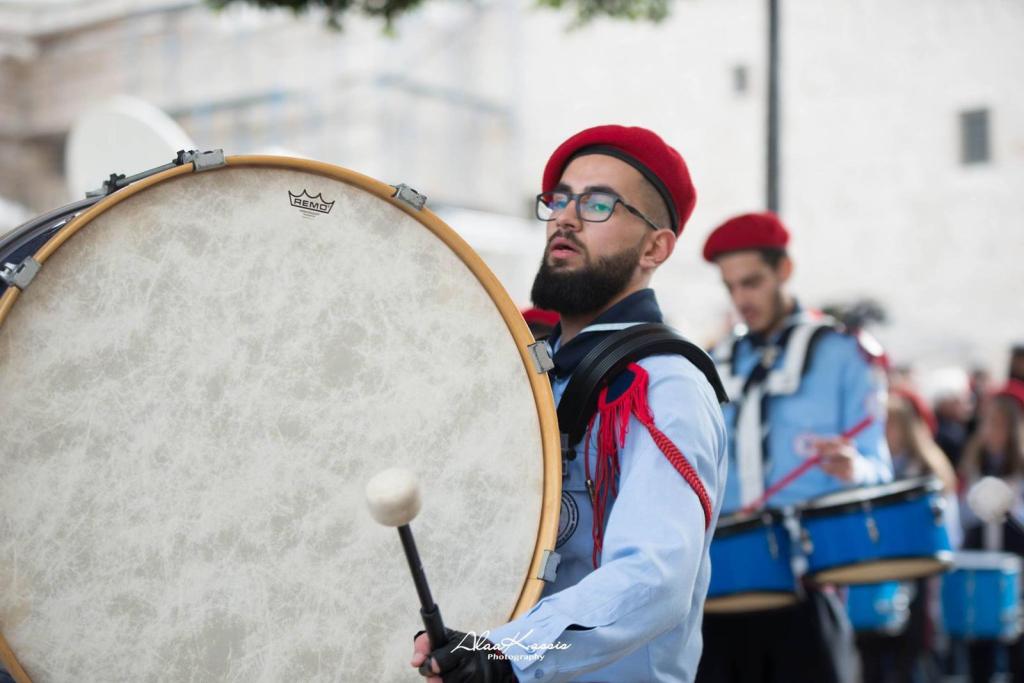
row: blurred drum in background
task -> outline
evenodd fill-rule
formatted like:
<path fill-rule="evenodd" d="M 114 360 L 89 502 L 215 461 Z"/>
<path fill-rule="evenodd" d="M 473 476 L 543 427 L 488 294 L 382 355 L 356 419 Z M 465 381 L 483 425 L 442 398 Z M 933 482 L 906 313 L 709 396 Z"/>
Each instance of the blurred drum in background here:
<path fill-rule="evenodd" d="M 936 478 L 924 477 L 842 491 L 815 498 L 799 508 L 802 552 L 807 556 L 809 578 L 819 583 L 855 584 L 907 580 L 931 575 L 944 571 L 952 561 L 950 541 L 944 519 L 945 500 L 942 496 L 942 485 Z"/>
<path fill-rule="evenodd" d="M 1009 642 L 1014 640 L 1022 633 L 1021 593 L 1022 559 L 1015 554 L 983 551 L 961 551 L 956 554 L 953 570 L 942 577 L 942 616 L 946 632 L 952 637 L 970 640 L 1000 640 Z"/>
<path fill-rule="evenodd" d="M 371 521 L 361 494 L 368 476 L 388 466 L 408 467 L 424 482 L 424 510 L 416 522 L 421 552 L 445 619 L 472 629 L 488 629 L 529 608 L 539 598 L 547 554 L 554 549 L 560 489 L 558 429 L 548 380 L 534 365 L 527 326 L 497 281 L 461 239 L 417 202 L 418 195 L 327 164 L 275 157 L 233 157 L 198 174 L 191 164 L 159 173 L 108 196 L 47 239 L 33 257 L 42 267 L 0 297 L 0 628 L 33 680 L 418 680 L 408 663 L 412 635 L 419 627 L 418 602 L 395 534 Z"/>
<path fill-rule="evenodd" d="M 848 616 L 855 631 L 863 633 L 875 633 L 883 635 L 896 635 L 903 631 L 909 619 L 912 586 L 901 582 L 885 582 L 881 583 L 849 586 L 846 603 Z"/>
<path fill-rule="evenodd" d="M 736 514 L 720 519 L 710 549 L 712 573 L 705 608 L 706 613 L 734 613 L 751 612 L 790 606 L 798 601 L 798 585 L 791 562 L 792 558 L 790 535 L 785 523 L 786 515 L 783 511 L 769 510 L 753 515 Z"/>

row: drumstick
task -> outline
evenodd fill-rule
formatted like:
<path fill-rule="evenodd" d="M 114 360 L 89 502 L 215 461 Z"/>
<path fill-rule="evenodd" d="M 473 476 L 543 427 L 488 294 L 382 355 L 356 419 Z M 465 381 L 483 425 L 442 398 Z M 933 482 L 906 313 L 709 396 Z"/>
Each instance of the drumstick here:
<path fill-rule="evenodd" d="M 446 640 L 444 623 L 438 607 L 433 600 L 419 554 L 409 525 L 420 511 L 421 503 L 418 485 L 414 475 L 406 469 L 392 468 L 378 473 L 366 484 L 366 498 L 371 514 L 377 522 L 383 525 L 397 528 L 421 605 L 420 612 L 426 631 L 433 647 L 440 647 Z M 419 667 L 422 675 L 435 675 L 430 669 L 430 657 Z"/>
<path fill-rule="evenodd" d="M 0 661 L 5 667 L 16 683 L 31 683 L 30 679 L 25 671 L 20 665 L 12 650 L 4 637 L 0 633 Z"/>
<path fill-rule="evenodd" d="M 820 464 L 823 458 L 821 455 L 815 455 L 791 470 L 778 481 L 766 490 L 761 497 L 741 509 L 741 514 L 748 514 L 764 506 L 768 500 L 785 488 L 811 468 Z M 852 439 L 869 426 L 873 421 L 873 416 L 867 416 L 851 428 L 841 434 L 842 439 Z"/>

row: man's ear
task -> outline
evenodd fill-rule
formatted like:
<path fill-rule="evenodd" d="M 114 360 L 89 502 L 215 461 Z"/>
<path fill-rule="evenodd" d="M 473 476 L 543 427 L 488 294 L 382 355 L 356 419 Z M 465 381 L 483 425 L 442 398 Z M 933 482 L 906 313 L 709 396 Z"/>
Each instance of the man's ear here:
<path fill-rule="evenodd" d="M 655 269 L 667 260 L 673 252 L 678 238 L 670 229 L 660 229 L 653 232 L 647 242 L 640 259 L 640 267 L 646 269 Z"/>
<path fill-rule="evenodd" d="M 786 283 L 792 275 L 794 268 L 793 260 L 787 255 L 783 255 L 780 260 L 777 266 L 777 272 L 781 283 Z"/>

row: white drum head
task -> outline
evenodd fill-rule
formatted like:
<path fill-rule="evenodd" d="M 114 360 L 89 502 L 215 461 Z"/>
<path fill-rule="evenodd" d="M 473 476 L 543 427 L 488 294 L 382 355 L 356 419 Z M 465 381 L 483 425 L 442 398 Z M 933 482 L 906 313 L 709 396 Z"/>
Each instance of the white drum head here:
<path fill-rule="evenodd" d="M 497 626 L 538 599 L 541 583 L 527 580 L 556 536 L 559 481 L 557 426 L 547 381 L 526 363 L 527 328 L 501 289 L 463 243 L 427 212 L 416 218 L 379 194 L 388 187 L 334 167 L 309 162 L 239 157 L 224 168 L 195 175 L 179 168 L 122 190 L 80 217 L 40 252 L 42 271 L 11 307 L 12 288 L 3 297 L 10 310 L 0 329 L 0 630 L 33 680 L 419 681 L 408 663 L 419 607 L 396 531 L 374 524 L 364 504 L 363 487 L 372 474 L 391 466 L 407 467 L 420 478 L 424 509 L 412 524 L 434 595 L 449 626 L 480 630 Z"/>
<path fill-rule="evenodd" d="M 1012 553 L 964 550 L 954 553 L 953 570 L 969 570 L 996 571 L 1004 573 L 1021 573 L 1024 562 L 1020 556 Z"/>

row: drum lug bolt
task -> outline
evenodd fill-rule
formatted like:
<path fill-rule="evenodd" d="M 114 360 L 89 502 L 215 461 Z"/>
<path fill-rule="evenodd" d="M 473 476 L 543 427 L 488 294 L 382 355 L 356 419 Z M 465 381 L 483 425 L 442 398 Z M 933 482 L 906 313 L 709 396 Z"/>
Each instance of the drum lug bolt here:
<path fill-rule="evenodd" d="M 809 556 L 814 553 L 814 545 L 809 533 L 805 527 L 800 532 L 800 537 L 801 547 L 804 555 Z"/>
<path fill-rule="evenodd" d="M 770 526 L 766 526 L 766 533 L 769 552 L 772 559 L 778 559 L 779 555 L 779 546 L 776 537 L 774 528 Z M 766 523 L 770 522 L 770 519 L 766 522 Z"/>
<path fill-rule="evenodd" d="M 865 522 L 868 534 L 871 541 L 876 544 L 879 542 L 880 536 L 876 522 L 872 517 L 868 517 Z"/>
<path fill-rule="evenodd" d="M 872 514 L 872 506 L 870 501 L 863 501 L 861 506 L 865 516 L 865 524 L 868 535 L 872 543 L 876 544 L 879 542 L 880 536 L 878 528 Z"/>

